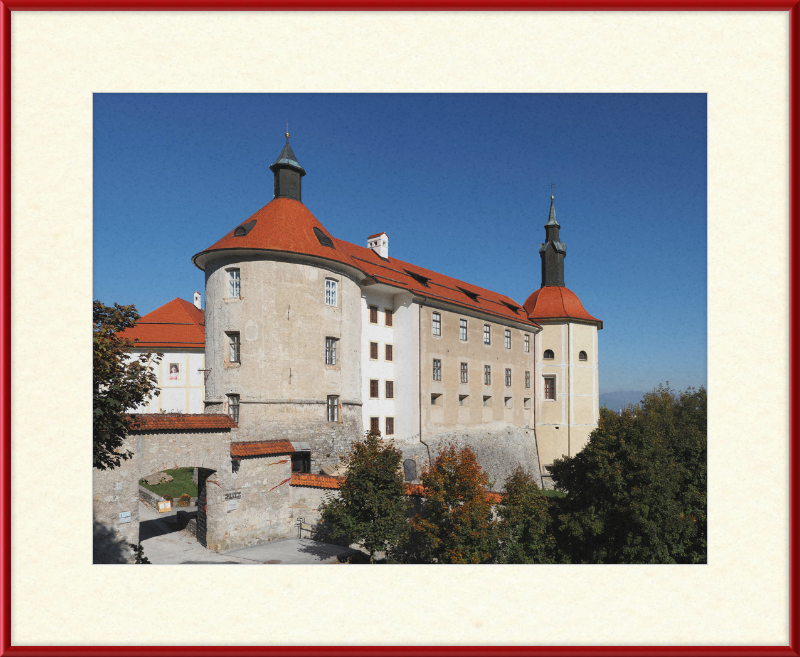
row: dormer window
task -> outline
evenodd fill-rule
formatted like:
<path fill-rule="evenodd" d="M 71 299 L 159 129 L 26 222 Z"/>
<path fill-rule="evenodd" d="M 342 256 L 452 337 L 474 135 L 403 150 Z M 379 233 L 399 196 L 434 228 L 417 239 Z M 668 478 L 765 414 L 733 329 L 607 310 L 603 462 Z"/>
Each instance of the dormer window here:
<path fill-rule="evenodd" d="M 407 270 L 404 271 L 413 278 L 420 284 L 426 287 L 428 286 L 428 282 L 430 278 L 414 272 Z"/>
<path fill-rule="evenodd" d="M 467 296 L 474 302 L 477 302 L 478 300 L 479 295 L 476 293 L 465 289 L 461 287 L 458 287 L 459 290 Z"/>
<path fill-rule="evenodd" d="M 335 248 L 331 239 L 331 238 L 326 235 L 318 228 L 314 226 L 313 231 L 320 244 L 323 246 L 331 248 Z"/>
<path fill-rule="evenodd" d="M 244 236 L 248 234 L 256 224 L 256 220 L 252 220 L 237 227 L 234 231 L 233 235 L 236 237 Z"/>

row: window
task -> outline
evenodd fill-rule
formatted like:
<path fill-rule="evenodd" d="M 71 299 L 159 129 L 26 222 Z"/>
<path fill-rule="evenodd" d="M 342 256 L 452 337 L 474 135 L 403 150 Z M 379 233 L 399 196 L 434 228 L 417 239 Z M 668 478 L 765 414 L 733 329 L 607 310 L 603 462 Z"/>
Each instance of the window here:
<path fill-rule="evenodd" d="M 378 324 L 378 310 L 377 306 L 369 306 L 369 322 L 372 324 Z"/>
<path fill-rule="evenodd" d="M 327 398 L 327 422 L 339 422 L 339 396 L 329 395 Z"/>
<path fill-rule="evenodd" d="M 506 388 L 511 386 L 512 376 L 511 368 L 505 368 L 505 384 Z"/>
<path fill-rule="evenodd" d="M 437 312 L 432 312 L 432 334 L 435 336 L 441 336 L 441 315 Z"/>
<path fill-rule="evenodd" d="M 524 409 L 531 409 L 531 398 L 524 398 L 523 402 L 524 404 Z"/>
<path fill-rule="evenodd" d="M 228 270 L 228 298 L 235 299 L 240 299 L 240 270 L 237 268 Z"/>
<path fill-rule="evenodd" d="M 369 393 L 371 398 L 375 399 L 379 398 L 379 380 L 374 379 L 370 379 L 369 386 L 370 384 Z"/>
<path fill-rule="evenodd" d="M 378 358 L 378 343 L 376 342 L 370 342 L 370 359 L 373 360 L 377 360 Z"/>
<path fill-rule="evenodd" d="M 460 383 L 468 383 L 468 363 L 461 362 L 460 365 Z"/>
<path fill-rule="evenodd" d="M 320 244 L 327 247 L 331 248 L 335 248 L 331 239 L 331 238 L 326 235 L 318 228 L 314 226 L 313 231 Z"/>
<path fill-rule="evenodd" d="M 492 400 L 491 396 L 488 396 L 484 395 L 483 398 L 483 406 L 487 407 L 491 407 L 492 405 Z"/>
<path fill-rule="evenodd" d="M 325 304 L 329 306 L 337 306 L 337 291 L 338 281 L 331 279 L 325 279 Z"/>
<path fill-rule="evenodd" d="M 468 341 L 468 319 L 460 319 L 459 338 L 462 341 Z"/>
<path fill-rule="evenodd" d="M 385 327 L 393 327 L 393 309 L 384 309 L 385 315 Z M 388 420 L 391 418 L 387 418 L 387 422 Z M 388 434 L 388 429 L 387 432 Z M 393 418 L 392 419 L 393 422 Z"/>
<path fill-rule="evenodd" d="M 393 381 L 387 380 L 385 383 L 385 399 L 393 399 L 394 397 Z"/>
<path fill-rule="evenodd" d="M 504 400 L 504 407 L 507 408 L 513 408 L 512 397 L 505 397 Z"/>
<path fill-rule="evenodd" d="M 310 451 L 298 451 L 291 454 L 292 472 L 308 473 L 311 469 L 311 455 Z"/>
<path fill-rule="evenodd" d="M 491 385 L 491 366 L 485 364 L 484 369 L 484 384 L 487 385 Z"/>
<path fill-rule="evenodd" d="M 588 360 L 587 355 L 585 351 L 580 351 L 579 354 L 579 360 L 582 361 L 586 361 Z"/>
<path fill-rule="evenodd" d="M 525 388 L 530 388 L 530 371 L 526 371 L 525 374 Z"/>
<path fill-rule="evenodd" d="M 505 329 L 505 348 L 507 349 L 511 349 L 511 332 L 509 329 Z"/>
<path fill-rule="evenodd" d="M 325 361 L 326 365 L 336 365 L 336 344 L 338 340 L 335 338 L 327 337 L 325 343 Z"/>
<path fill-rule="evenodd" d="M 433 359 L 433 380 L 437 381 L 441 381 L 441 359 Z"/>
<path fill-rule="evenodd" d="M 386 429 L 385 433 L 387 436 L 394 435 L 394 417 L 385 417 L 385 429 Z"/>
<path fill-rule="evenodd" d="M 490 345 L 491 343 L 491 329 L 490 325 L 486 324 L 484 326 L 484 344 L 486 345 Z"/>
<path fill-rule="evenodd" d="M 240 363 L 240 332 L 231 332 L 227 334 L 229 341 L 229 363 Z"/>
<path fill-rule="evenodd" d="M 239 419 L 239 404 L 240 396 L 237 394 L 227 394 L 228 402 L 228 409 L 230 417 L 232 418 L 234 422 L 238 423 Z"/>
<path fill-rule="evenodd" d="M 385 360 L 390 362 L 393 361 L 393 345 L 389 344 L 385 344 Z"/>
<path fill-rule="evenodd" d="M 440 393 L 435 393 L 431 394 L 431 404 L 437 406 L 441 406 L 442 404 L 442 394 Z"/>
<path fill-rule="evenodd" d="M 370 417 L 370 432 L 380 435 L 380 430 L 379 426 L 380 422 L 379 417 Z"/>
<path fill-rule="evenodd" d="M 459 395 L 459 405 L 462 406 L 468 406 L 469 404 L 468 395 Z"/>
<path fill-rule="evenodd" d="M 529 334 L 525 334 L 524 337 L 524 352 L 529 354 L 530 350 L 530 338 Z"/>
<path fill-rule="evenodd" d="M 548 400 L 556 400 L 555 389 L 555 377 L 547 376 L 549 377 L 544 377 L 544 398 Z"/>
<path fill-rule="evenodd" d="M 544 351 L 543 358 L 549 360 L 554 359 L 554 353 L 553 351 L 548 349 Z"/>

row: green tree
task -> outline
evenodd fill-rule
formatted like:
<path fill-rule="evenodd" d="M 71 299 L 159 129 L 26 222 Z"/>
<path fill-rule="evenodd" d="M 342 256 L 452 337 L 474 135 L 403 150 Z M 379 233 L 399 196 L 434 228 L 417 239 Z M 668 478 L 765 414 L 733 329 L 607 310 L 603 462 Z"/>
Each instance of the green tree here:
<path fill-rule="evenodd" d="M 370 563 L 374 563 L 374 552 L 388 549 L 402 541 L 407 530 L 406 515 L 409 503 L 404 490 L 402 473 L 400 469 L 402 453 L 394 447 L 392 441 L 381 441 L 380 432 L 369 431 L 363 440 L 353 443 L 346 459 L 347 469 L 338 496 L 327 500 L 320 507 L 322 519 L 332 525 L 334 538 L 344 537 L 363 546 L 370 554 Z"/>
<path fill-rule="evenodd" d="M 121 449 L 127 432 L 135 426 L 135 419 L 127 413 L 153 395 L 158 395 L 157 378 L 150 365 L 159 361 L 162 355 L 145 353 L 133 359 L 130 352 L 134 343 L 120 336 L 121 331 L 133 327 L 139 316 L 134 305 L 107 307 L 99 301 L 94 301 L 93 309 L 93 466 L 101 470 L 118 467 L 122 460 L 129 459 L 133 452 Z"/>
<path fill-rule="evenodd" d="M 499 521 L 499 562 L 504 563 L 537 564 L 542 563 L 555 563 L 555 539 L 552 533 L 552 525 L 548 499 L 541 494 L 533 476 L 523 468 L 517 467 L 506 480 L 501 503 L 497 507 Z"/>
<path fill-rule="evenodd" d="M 423 492 L 422 508 L 411 520 L 412 538 L 416 543 L 414 560 L 443 563 L 487 563 L 494 559 L 497 546 L 497 527 L 492 514 L 493 497 L 487 489 L 488 477 L 482 470 L 474 454 L 468 447 L 458 448 L 450 443 L 443 446 L 435 461 L 421 473 Z"/>
<path fill-rule="evenodd" d="M 556 501 L 556 536 L 564 559 L 576 563 L 706 563 L 706 502 L 707 466 L 706 391 L 702 388 L 677 394 L 666 385 L 647 393 L 640 404 L 630 406 L 619 415 L 601 408 L 600 422 L 583 450 L 573 457 L 555 461 L 551 470 L 557 487 L 568 494 Z"/>

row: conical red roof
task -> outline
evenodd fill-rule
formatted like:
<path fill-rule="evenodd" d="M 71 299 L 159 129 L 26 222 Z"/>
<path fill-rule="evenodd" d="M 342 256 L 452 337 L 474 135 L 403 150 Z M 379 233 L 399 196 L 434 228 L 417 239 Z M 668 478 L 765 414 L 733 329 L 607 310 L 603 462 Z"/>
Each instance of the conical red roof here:
<path fill-rule="evenodd" d="M 564 286 L 544 286 L 533 292 L 524 303 L 524 308 L 531 320 L 558 319 L 575 319 L 594 322 L 598 324 L 598 328 L 602 329 L 602 321 L 590 315 L 584 308 L 576 294 Z"/>

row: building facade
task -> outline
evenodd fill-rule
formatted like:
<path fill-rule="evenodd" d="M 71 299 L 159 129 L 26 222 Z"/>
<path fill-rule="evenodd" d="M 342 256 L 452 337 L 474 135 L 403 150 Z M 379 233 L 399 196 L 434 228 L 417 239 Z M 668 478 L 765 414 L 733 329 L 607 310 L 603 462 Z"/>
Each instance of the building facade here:
<path fill-rule="evenodd" d="M 415 445 L 482 432 L 495 450 L 503 451 L 503 434 L 517 430 L 516 439 L 531 442 L 540 467 L 581 450 L 598 419 L 597 331 L 603 324 L 587 313 L 576 295 L 564 286 L 565 245 L 560 239 L 553 198 L 541 248 L 542 284 L 522 305 L 505 296 L 391 257 L 386 232 L 369 235 L 363 247 L 333 237 L 301 201 L 304 172 L 293 152 L 287 132 L 285 147 L 272 167 L 274 199 L 192 260 L 206 274 L 205 344 L 206 348 L 205 413 L 229 413 L 237 423 L 239 439 L 257 441 L 285 440 L 308 444 L 307 467 L 313 472 L 337 464 L 353 439 L 374 428 L 411 454 Z"/>

